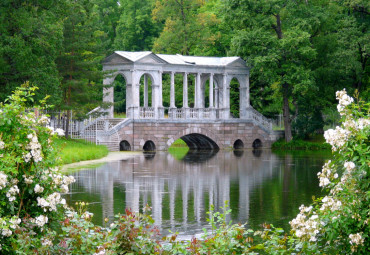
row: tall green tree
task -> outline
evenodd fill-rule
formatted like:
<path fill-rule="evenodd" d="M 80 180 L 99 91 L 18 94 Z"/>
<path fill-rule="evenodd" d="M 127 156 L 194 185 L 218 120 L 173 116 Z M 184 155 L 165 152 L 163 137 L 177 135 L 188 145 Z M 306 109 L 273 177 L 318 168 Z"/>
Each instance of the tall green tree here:
<path fill-rule="evenodd" d="M 225 6 L 225 10 L 228 15 L 226 20 L 233 25 L 235 35 L 232 40 L 231 47 L 231 52 L 237 55 L 244 57 L 253 67 L 251 75 L 256 75 L 259 82 L 266 84 L 274 90 L 276 95 L 281 95 L 282 99 L 282 109 L 284 118 L 285 134 L 286 141 L 292 140 L 292 121 L 297 113 L 297 104 L 300 97 L 317 90 L 312 74 L 310 62 L 314 60 L 317 53 L 313 47 L 311 39 L 312 35 L 312 26 L 315 21 L 315 17 L 309 18 L 312 13 L 311 7 L 307 2 L 303 1 L 265 0 L 261 1 L 247 0 L 227 0 Z M 293 109 L 294 115 L 291 114 L 291 109 Z"/>
<path fill-rule="evenodd" d="M 117 36 L 116 32 L 117 30 L 118 22 L 120 18 L 122 10 L 120 3 L 116 0 L 91 0 L 92 6 L 92 11 L 96 13 L 98 25 L 100 30 L 105 33 L 105 40 L 102 41 L 103 45 L 102 45 L 107 55 L 111 54 L 115 50 L 116 50 L 114 46 L 114 42 Z"/>
<path fill-rule="evenodd" d="M 29 81 L 40 88 L 37 93 L 37 98 L 41 99 L 47 94 L 52 95 L 54 103 L 58 103 L 61 99 L 60 82 L 60 78 L 55 61 L 61 49 L 63 38 L 63 15 L 65 8 L 65 0 L 44 0 L 34 1 L 8 0 L 6 1 L 0 1 L 0 101 L 3 101 L 18 86 L 24 82 Z"/>
<path fill-rule="evenodd" d="M 205 5 L 205 1 L 199 0 L 156 0 L 152 15 L 153 13 L 153 19 L 164 23 L 164 27 L 158 38 L 154 42 L 153 50 L 156 52 L 174 54 L 178 53 L 186 55 L 199 53 L 203 51 L 204 48 L 210 48 L 219 36 L 219 32 L 213 31 L 210 28 L 217 24 L 218 20 L 214 13 L 208 12 L 201 8 Z"/>
<path fill-rule="evenodd" d="M 151 15 L 154 2 L 153 0 L 119 0 L 120 5 L 119 9 L 121 13 L 116 30 L 116 36 L 114 42 L 114 47 L 116 50 L 135 51 L 139 51 L 150 50 L 156 37 L 158 36 L 162 24 L 155 23 L 152 19 Z"/>
<path fill-rule="evenodd" d="M 100 31 L 97 20 L 98 16 L 92 10 L 90 2 L 68 1 L 68 15 L 64 22 L 64 34 L 63 49 L 57 60 L 59 72 L 62 78 L 63 103 L 60 108 L 68 110 L 67 119 L 70 115 L 70 110 L 74 110 L 77 114 L 81 116 L 89 110 L 97 106 L 102 99 L 102 75 L 100 62 L 104 56 L 104 50 L 101 43 L 104 37 L 104 32 Z M 68 135 L 68 129 L 65 134 Z"/>

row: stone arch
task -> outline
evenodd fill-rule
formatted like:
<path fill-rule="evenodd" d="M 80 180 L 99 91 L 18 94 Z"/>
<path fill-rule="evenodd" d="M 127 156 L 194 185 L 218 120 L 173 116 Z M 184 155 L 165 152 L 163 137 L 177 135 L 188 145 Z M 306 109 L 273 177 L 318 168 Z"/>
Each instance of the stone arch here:
<path fill-rule="evenodd" d="M 197 150 L 219 150 L 219 144 L 218 146 L 219 141 L 218 137 L 212 132 L 209 130 L 202 128 L 195 127 L 191 127 L 183 130 L 179 132 L 175 135 L 171 137 L 170 138 L 167 143 L 167 148 L 169 148 L 174 141 L 180 138 L 183 139 L 190 149 Z"/>
<path fill-rule="evenodd" d="M 139 72 L 137 78 L 138 76 L 139 92 L 139 105 L 143 107 L 153 107 L 154 105 L 154 89 L 153 89 L 156 83 L 155 78 L 155 77 L 152 72 L 147 72 L 141 71 L 143 72 Z M 145 85 L 145 79 L 146 80 L 147 88 Z"/>
<path fill-rule="evenodd" d="M 253 149 L 259 149 L 263 147 L 263 144 L 261 140 L 259 139 L 255 139 L 252 144 Z"/>
<path fill-rule="evenodd" d="M 144 151 L 154 151 L 156 150 L 156 146 L 154 142 L 152 140 L 148 140 L 144 143 L 143 150 Z"/>
<path fill-rule="evenodd" d="M 235 118 L 239 118 L 240 116 L 240 111 L 241 109 L 240 104 L 242 100 L 240 90 L 242 84 L 238 78 L 237 76 L 232 76 L 229 78 L 228 85 L 230 89 L 230 116 L 234 117 Z"/>
<path fill-rule="evenodd" d="M 233 145 L 233 149 L 239 150 L 237 149 L 242 149 L 244 148 L 244 144 L 242 140 L 241 139 L 237 139 L 234 143 Z"/>
<path fill-rule="evenodd" d="M 123 72 L 115 72 L 113 80 L 111 84 L 113 85 L 113 102 L 114 112 L 116 113 L 127 112 L 128 102 L 128 100 L 130 100 L 129 96 L 127 95 L 128 89 L 127 90 L 128 85 L 127 78 Z"/>
<path fill-rule="evenodd" d="M 131 151 L 131 147 L 130 143 L 126 140 L 122 140 L 119 145 L 120 149 L 120 151 Z"/>

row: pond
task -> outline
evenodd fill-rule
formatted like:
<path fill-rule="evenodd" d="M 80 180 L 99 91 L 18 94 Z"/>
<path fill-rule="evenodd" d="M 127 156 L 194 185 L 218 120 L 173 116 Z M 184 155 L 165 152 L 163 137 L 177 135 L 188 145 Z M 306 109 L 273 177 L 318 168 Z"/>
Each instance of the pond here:
<path fill-rule="evenodd" d="M 260 230 L 262 223 L 270 223 L 289 230 L 289 221 L 297 215 L 299 205 L 311 203 L 313 198 L 322 195 L 318 183 L 317 175 L 325 161 L 331 155 L 319 153 L 274 153 L 269 150 L 243 150 L 245 151 L 190 152 L 185 155 L 171 154 L 167 152 L 151 153 L 135 156 L 127 160 L 108 162 L 98 167 L 83 169 L 73 174 L 76 179 L 75 183 L 71 185 L 70 192 L 65 196 L 69 204 L 73 205 L 77 201 L 89 202 L 88 210 L 94 214 L 93 220 L 96 224 L 104 225 L 104 218 L 114 219 L 114 215 L 118 213 L 124 213 L 126 207 L 139 212 L 148 203 L 152 208 L 152 216 L 163 235 L 167 235 L 169 230 L 179 233 L 180 237 L 187 238 L 202 232 L 202 228 L 208 228 L 207 219 L 207 212 L 212 204 L 219 211 L 228 200 L 232 211 L 228 218 L 235 222 L 248 223 L 248 227 Z"/>

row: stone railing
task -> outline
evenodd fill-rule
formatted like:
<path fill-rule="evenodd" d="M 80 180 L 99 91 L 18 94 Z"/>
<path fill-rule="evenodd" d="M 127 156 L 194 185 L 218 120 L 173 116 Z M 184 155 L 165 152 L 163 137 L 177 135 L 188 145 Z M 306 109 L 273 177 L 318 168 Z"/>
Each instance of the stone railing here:
<path fill-rule="evenodd" d="M 268 130 L 272 130 L 272 122 L 267 118 L 253 108 L 251 107 L 250 106 L 247 110 L 247 115 L 256 123 L 261 125 Z"/>
<path fill-rule="evenodd" d="M 139 114 L 139 118 L 144 119 L 154 119 L 155 117 L 155 111 L 154 107 L 140 107 Z"/>
<path fill-rule="evenodd" d="M 168 115 L 170 119 L 185 119 L 186 117 L 186 113 L 185 109 L 181 108 L 170 108 L 168 112 Z"/>
<path fill-rule="evenodd" d="M 189 118 L 192 119 L 198 119 L 199 117 L 199 109 L 195 108 L 189 108 Z"/>

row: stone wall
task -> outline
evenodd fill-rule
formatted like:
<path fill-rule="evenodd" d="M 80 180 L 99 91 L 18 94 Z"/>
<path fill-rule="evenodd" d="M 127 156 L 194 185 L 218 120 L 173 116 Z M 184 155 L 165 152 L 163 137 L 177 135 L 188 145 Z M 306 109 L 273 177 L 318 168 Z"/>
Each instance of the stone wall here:
<path fill-rule="evenodd" d="M 154 143 L 157 150 L 167 150 L 175 140 L 187 135 L 194 134 L 200 134 L 207 137 L 216 143 L 220 149 L 228 148 L 232 148 L 235 141 L 240 140 L 243 142 L 245 149 L 249 148 L 253 148 L 253 142 L 258 139 L 262 142 L 262 148 L 270 148 L 272 143 L 278 139 L 280 134 L 268 131 L 259 126 L 254 125 L 252 122 L 239 120 L 235 121 L 222 121 L 210 123 L 199 121 L 175 121 L 177 122 L 163 120 L 154 122 L 145 120 L 135 120 L 130 123 L 119 130 L 120 141 L 125 140 L 129 142 L 132 150 L 142 150 L 144 145 L 147 141 L 151 141 Z"/>

